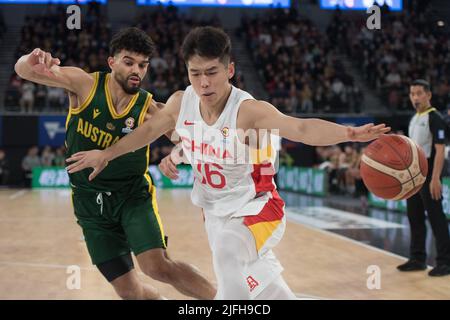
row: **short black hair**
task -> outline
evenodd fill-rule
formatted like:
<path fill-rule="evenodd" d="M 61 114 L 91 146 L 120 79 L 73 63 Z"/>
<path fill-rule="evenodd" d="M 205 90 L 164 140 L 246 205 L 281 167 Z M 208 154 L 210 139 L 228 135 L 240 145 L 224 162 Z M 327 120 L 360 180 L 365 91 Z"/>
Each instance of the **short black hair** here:
<path fill-rule="evenodd" d="M 417 79 L 413 81 L 410 86 L 422 86 L 425 91 L 427 92 L 431 92 L 431 87 L 429 82 L 423 79 Z"/>
<path fill-rule="evenodd" d="M 155 50 L 155 45 L 151 37 L 142 30 L 138 28 L 134 27 L 129 27 L 119 31 L 118 33 L 114 35 L 111 41 L 109 46 L 110 52 L 109 51 L 111 57 L 118 53 L 122 50 L 126 50 L 134 53 L 141 54 L 150 58 L 151 58 Z"/>
<path fill-rule="evenodd" d="M 221 29 L 209 26 L 204 27 L 197 27 L 191 30 L 185 38 L 182 45 L 181 50 L 182 56 L 186 64 L 190 58 L 195 55 L 199 55 L 200 57 L 211 58 L 218 58 L 224 64 L 229 62 L 231 50 L 231 41 L 229 36 Z"/>

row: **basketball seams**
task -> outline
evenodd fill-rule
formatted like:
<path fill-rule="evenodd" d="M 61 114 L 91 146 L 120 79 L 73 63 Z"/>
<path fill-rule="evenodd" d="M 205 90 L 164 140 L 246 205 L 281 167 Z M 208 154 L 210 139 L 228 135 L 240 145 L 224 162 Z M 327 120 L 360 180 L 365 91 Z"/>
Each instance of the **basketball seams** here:
<path fill-rule="evenodd" d="M 398 181 L 400 185 L 400 192 L 393 198 L 390 200 L 399 200 L 425 182 L 426 178 L 423 174 L 421 169 L 419 151 L 417 145 L 409 139 L 405 137 L 399 137 L 404 140 L 410 148 L 412 157 L 409 165 L 407 165 L 405 159 L 400 154 L 398 150 L 394 148 L 391 144 L 385 143 L 400 160 L 405 165 L 405 169 L 400 170 L 391 167 L 371 158 L 365 154 L 362 155 L 361 160 L 363 164 L 373 169 Z M 413 176 L 412 171 L 416 172 L 416 166 L 418 173 Z M 385 189 L 390 187 L 381 187 Z"/>
<path fill-rule="evenodd" d="M 411 143 L 409 139 L 403 139 L 403 137 L 399 136 L 399 137 L 407 142 L 409 146 L 412 153 L 412 159 L 411 164 L 407 164 L 403 157 L 402 156 L 398 151 L 397 149 L 396 149 L 391 145 L 387 143 L 384 144 L 389 147 L 398 157 L 404 164 L 406 169 L 404 170 L 407 170 L 412 180 L 412 175 L 409 169 L 410 165 L 412 165 L 414 162 L 414 156 L 418 157 L 417 156 L 417 154 L 415 146 L 411 145 Z M 420 164 L 419 166 L 419 171 L 420 169 Z"/>
<path fill-rule="evenodd" d="M 381 163 L 370 158 L 364 154 L 363 153 L 361 160 L 362 161 L 367 165 L 376 170 L 380 172 L 396 179 L 401 184 L 405 183 L 405 182 L 409 181 L 408 177 L 404 178 L 403 178 L 399 176 L 403 173 L 407 176 L 406 172 L 407 174 L 408 172 L 411 178 L 411 173 L 407 170 L 406 169 L 402 170 L 394 169 L 387 166 Z"/>

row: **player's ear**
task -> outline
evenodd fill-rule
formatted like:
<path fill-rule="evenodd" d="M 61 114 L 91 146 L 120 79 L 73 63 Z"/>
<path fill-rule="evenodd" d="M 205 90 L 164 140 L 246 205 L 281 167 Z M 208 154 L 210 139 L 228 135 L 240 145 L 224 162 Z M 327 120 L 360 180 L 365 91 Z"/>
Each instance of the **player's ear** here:
<path fill-rule="evenodd" d="M 232 79 L 235 73 L 235 67 L 234 62 L 230 62 L 228 65 L 228 78 L 231 79 Z"/>
<path fill-rule="evenodd" d="M 115 62 L 115 58 L 111 56 L 109 56 L 107 60 L 109 66 L 112 70 L 112 68 Z"/>

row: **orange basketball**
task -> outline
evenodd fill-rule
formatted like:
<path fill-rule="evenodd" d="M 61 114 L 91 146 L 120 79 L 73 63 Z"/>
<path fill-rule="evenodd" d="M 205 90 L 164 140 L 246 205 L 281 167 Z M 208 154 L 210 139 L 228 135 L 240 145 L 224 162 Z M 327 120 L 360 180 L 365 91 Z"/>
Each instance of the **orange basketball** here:
<path fill-rule="evenodd" d="M 406 136 L 391 134 L 389 135 L 383 135 L 379 138 L 371 143 L 364 151 L 361 159 L 360 168 L 361 177 L 366 186 L 372 193 L 381 198 L 391 200 L 397 200 L 406 199 L 417 193 L 425 182 L 428 170 L 428 165 L 426 157 L 421 147 Z"/>

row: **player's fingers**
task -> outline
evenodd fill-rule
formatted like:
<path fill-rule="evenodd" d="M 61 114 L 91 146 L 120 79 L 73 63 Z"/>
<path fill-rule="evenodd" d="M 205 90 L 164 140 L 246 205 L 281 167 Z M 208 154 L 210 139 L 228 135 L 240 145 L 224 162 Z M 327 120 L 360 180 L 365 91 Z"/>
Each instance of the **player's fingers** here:
<path fill-rule="evenodd" d="M 84 160 L 80 160 L 72 164 L 65 169 L 69 172 L 67 173 L 74 173 L 82 170 L 86 168 L 87 167 L 84 162 Z"/>
<path fill-rule="evenodd" d="M 45 63 L 48 69 L 50 69 L 52 67 L 53 63 L 53 58 L 50 53 L 46 52 L 45 55 Z"/>
<path fill-rule="evenodd" d="M 172 172 L 173 172 L 177 174 L 179 173 L 177 168 L 175 164 L 173 162 L 169 156 L 168 159 L 167 164 L 169 168 Z"/>
<path fill-rule="evenodd" d="M 373 132 L 382 130 L 387 126 L 384 124 L 379 124 L 381 125 L 377 125 L 370 128 L 369 130 L 373 131 Z"/>
<path fill-rule="evenodd" d="M 47 64 L 51 63 L 52 59 L 52 57 L 50 53 L 49 52 L 45 52 L 44 55 L 45 59 L 45 63 Z"/>
<path fill-rule="evenodd" d="M 45 62 L 45 57 L 44 53 L 40 50 L 37 55 L 38 56 L 38 60 L 39 64 L 44 64 Z"/>
<path fill-rule="evenodd" d="M 167 163 L 168 162 L 163 160 L 160 164 L 159 166 L 162 173 L 169 178 L 172 179 L 176 178 L 177 174 L 172 170 L 171 170 L 167 164 Z"/>
<path fill-rule="evenodd" d="M 369 130 L 373 128 L 374 126 L 374 124 L 372 123 L 367 123 L 369 124 L 365 124 L 363 127 L 364 130 Z"/>
<path fill-rule="evenodd" d="M 88 181 L 91 181 L 102 171 L 104 167 L 100 168 L 98 167 L 93 169 L 95 170 L 90 174 L 88 179 L 90 180 Z"/>
<path fill-rule="evenodd" d="M 66 161 L 71 162 L 68 160 L 73 159 L 79 159 L 79 158 L 84 156 L 85 154 L 85 152 L 83 151 L 79 151 L 81 152 L 78 152 L 70 156 Z"/>
<path fill-rule="evenodd" d="M 177 179 L 178 177 L 178 170 L 173 170 L 173 168 L 168 164 L 171 162 L 166 159 L 162 159 L 164 160 L 161 163 L 162 167 L 162 171 L 164 175 L 171 179 Z"/>

